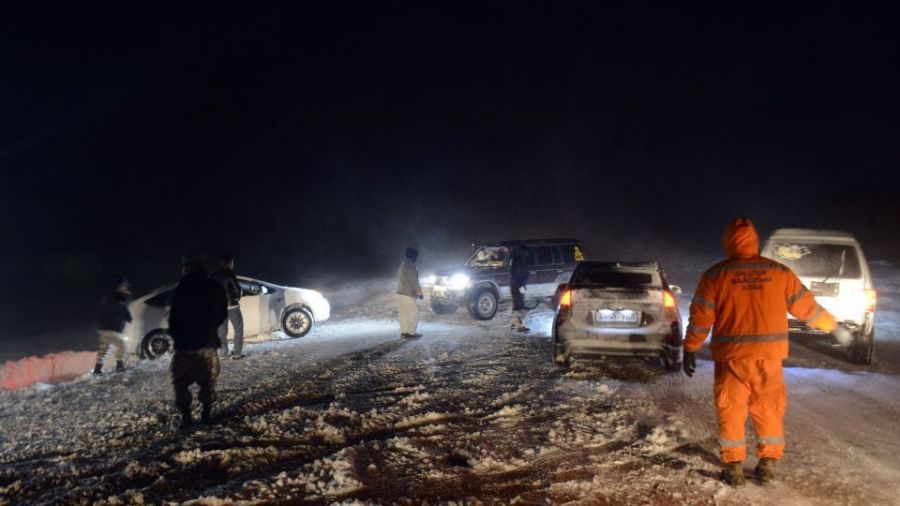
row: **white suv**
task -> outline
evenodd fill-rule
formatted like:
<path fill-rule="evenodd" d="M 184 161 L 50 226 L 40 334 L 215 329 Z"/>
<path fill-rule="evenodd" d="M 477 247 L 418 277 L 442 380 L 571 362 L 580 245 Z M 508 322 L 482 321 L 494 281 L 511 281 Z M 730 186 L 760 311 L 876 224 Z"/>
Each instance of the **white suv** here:
<path fill-rule="evenodd" d="M 838 231 L 803 229 L 778 229 L 768 238 L 762 254 L 791 268 L 815 297 L 818 303 L 852 331 L 855 340 L 846 349 L 849 361 L 860 364 L 870 364 L 874 348 L 874 319 L 876 304 L 876 296 L 869 267 L 860 245 L 851 234 Z M 796 320 L 790 319 L 790 331 L 813 334 L 821 334 Z"/>

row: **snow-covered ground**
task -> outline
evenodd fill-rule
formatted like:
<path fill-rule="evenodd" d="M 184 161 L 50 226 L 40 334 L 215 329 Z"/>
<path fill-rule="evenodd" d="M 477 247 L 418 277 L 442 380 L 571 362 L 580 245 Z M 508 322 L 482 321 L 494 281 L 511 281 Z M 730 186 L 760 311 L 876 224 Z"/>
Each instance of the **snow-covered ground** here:
<path fill-rule="evenodd" d="M 789 392 L 787 423 L 788 448 L 777 486 L 731 489 L 718 482 L 717 435 L 712 400 L 712 363 L 703 360 L 695 378 L 664 373 L 642 360 L 606 359 L 577 363 L 568 373 L 555 370 L 550 361 L 549 331 L 552 313 L 543 306 L 527 320 L 534 332 L 523 336 L 508 332 L 503 315 L 488 323 L 474 323 L 464 311 L 440 318 L 422 308 L 424 337 L 413 341 L 399 339 L 389 280 L 327 293 L 334 309 L 334 319 L 303 340 L 287 340 L 281 335 L 249 345 L 247 359 L 223 363 L 215 425 L 179 434 L 165 360 L 144 362 L 124 373 L 0 394 L 0 503 L 150 504 L 190 502 L 204 504 L 240 502 L 452 504 L 900 504 L 900 270 L 888 264 L 877 264 L 879 341 L 872 367 L 851 366 L 829 348 L 810 343 L 794 342 L 786 373 Z M 698 272 L 687 269 L 669 275 L 686 289 L 680 301 L 685 308 Z M 747 461 L 748 476 L 756 460 Z"/>

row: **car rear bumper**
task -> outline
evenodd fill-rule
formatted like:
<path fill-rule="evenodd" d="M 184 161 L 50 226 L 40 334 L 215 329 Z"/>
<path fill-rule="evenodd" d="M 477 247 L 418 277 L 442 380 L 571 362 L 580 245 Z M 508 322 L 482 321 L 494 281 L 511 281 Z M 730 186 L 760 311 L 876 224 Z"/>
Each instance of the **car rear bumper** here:
<path fill-rule="evenodd" d="M 859 320 L 838 320 L 838 324 L 845 326 L 851 331 L 855 333 L 861 331 L 870 332 L 874 324 L 874 313 L 867 313 Z M 829 335 L 830 333 L 811 327 L 796 319 L 791 318 L 788 320 L 789 326 L 789 332 L 793 333 L 809 335 Z"/>
<path fill-rule="evenodd" d="M 652 356 L 658 355 L 661 351 L 676 352 L 682 346 L 682 339 L 680 335 L 673 335 L 669 327 L 659 325 L 644 329 L 640 328 L 628 329 L 606 329 L 598 330 L 578 328 L 566 322 L 558 327 L 555 332 L 555 338 L 558 343 L 565 347 L 570 354 L 579 355 Z"/>

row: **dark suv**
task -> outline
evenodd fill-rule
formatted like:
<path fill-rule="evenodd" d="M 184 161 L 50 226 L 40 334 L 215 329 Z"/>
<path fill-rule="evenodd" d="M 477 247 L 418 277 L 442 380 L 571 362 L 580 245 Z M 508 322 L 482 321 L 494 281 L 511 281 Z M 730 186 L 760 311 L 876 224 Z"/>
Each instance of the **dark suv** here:
<path fill-rule="evenodd" d="M 572 239 L 541 239 L 505 241 L 474 245 L 474 251 L 463 266 L 441 271 L 424 279 L 423 285 L 430 298 L 433 311 L 439 314 L 448 314 L 454 312 L 461 306 L 465 306 L 473 318 L 487 321 L 495 316 L 499 303 L 511 299 L 509 284 L 510 279 L 508 259 L 511 251 L 518 246 L 524 247 L 527 252 L 527 263 L 529 267 L 529 277 L 527 282 L 526 307 L 532 309 L 543 301 L 551 305 L 560 285 L 568 282 L 577 264 L 585 258 L 579 241 Z"/>

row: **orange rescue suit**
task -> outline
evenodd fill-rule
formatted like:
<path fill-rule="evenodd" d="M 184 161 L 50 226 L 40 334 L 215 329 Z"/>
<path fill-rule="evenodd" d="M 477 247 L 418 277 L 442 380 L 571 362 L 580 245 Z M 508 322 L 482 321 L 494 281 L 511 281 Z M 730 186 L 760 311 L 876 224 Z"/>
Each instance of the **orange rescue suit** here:
<path fill-rule="evenodd" d="M 837 326 L 834 317 L 817 304 L 813 296 L 789 268 L 773 260 L 759 256 L 759 238 L 751 220 L 739 218 L 732 221 L 722 237 L 727 259 L 713 266 L 703 274 L 690 307 L 690 321 L 684 343 L 685 352 L 697 352 L 712 330 L 711 350 L 715 366 L 714 393 L 720 432 L 720 453 L 724 462 L 743 461 L 746 457 L 744 428 L 749 407 L 757 437 L 759 457 L 782 458 L 784 448 L 783 419 L 786 403 L 781 361 L 788 357 L 788 312 L 812 327 L 830 332 Z"/>

